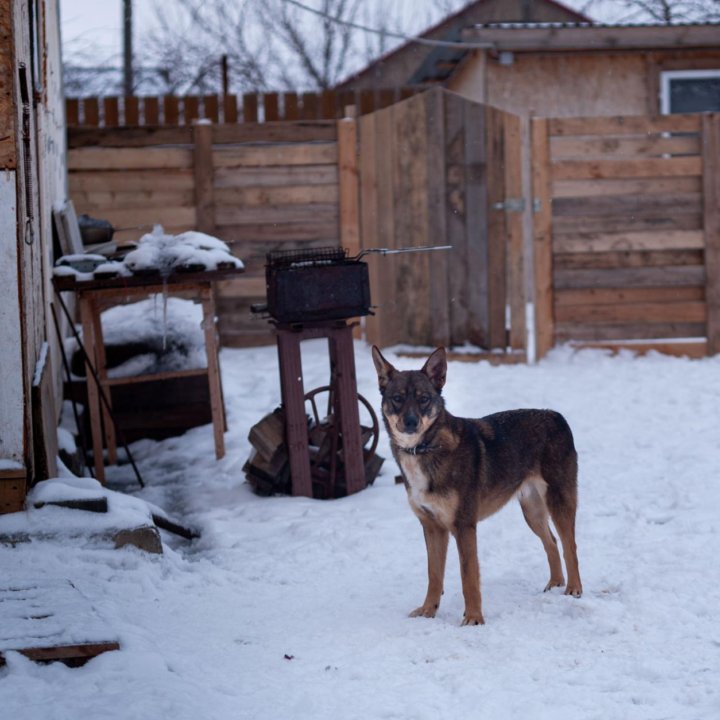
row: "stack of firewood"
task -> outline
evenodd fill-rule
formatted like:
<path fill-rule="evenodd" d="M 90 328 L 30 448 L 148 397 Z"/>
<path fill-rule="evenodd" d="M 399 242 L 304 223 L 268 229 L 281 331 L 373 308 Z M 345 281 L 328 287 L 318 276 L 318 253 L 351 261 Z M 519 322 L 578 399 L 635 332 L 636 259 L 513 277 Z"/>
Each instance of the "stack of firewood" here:
<path fill-rule="evenodd" d="M 291 494 L 291 477 L 288 451 L 285 436 L 285 417 L 281 407 L 266 416 L 251 428 L 249 435 L 252 451 L 243 469 L 252 488 L 258 495 Z M 331 415 L 318 423 L 308 417 L 308 443 L 313 490 L 313 497 L 323 499 L 342 497 L 346 495 L 342 441 L 342 436 L 335 424 L 335 417 Z M 378 429 L 361 426 L 366 485 L 372 484 L 379 473 L 384 461 L 372 448 L 372 438 Z"/>

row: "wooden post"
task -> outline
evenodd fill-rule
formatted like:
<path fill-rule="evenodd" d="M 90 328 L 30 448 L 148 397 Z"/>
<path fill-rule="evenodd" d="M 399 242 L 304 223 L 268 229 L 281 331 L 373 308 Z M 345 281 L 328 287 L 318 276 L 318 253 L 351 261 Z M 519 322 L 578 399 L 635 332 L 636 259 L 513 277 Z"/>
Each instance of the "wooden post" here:
<path fill-rule="evenodd" d="M 508 253 L 508 302 L 511 312 L 509 343 L 512 350 L 524 350 L 526 346 L 525 289 L 523 222 L 525 208 L 506 210 Z M 505 145 L 505 190 L 507 198 L 523 198 L 522 167 L 522 144 L 521 121 L 519 117 L 511 114 L 504 114 Z"/>
<path fill-rule="evenodd" d="M 199 231 L 212 235 L 215 231 L 215 217 L 213 183 L 214 170 L 213 166 L 212 145 L 213 126 L 208 120 L 198 120 L 193 123 L 193 162 L 195 187 L 196 225 Z"/>
<path fill-rule="evenodd" d="M 720 354 L 720 113 L 703 114 L 702 121 L 703 188 L 705 259 L 707 321 L 707 355 Z"/>
<path fill-rule="evenodd" d="M 554 333 L 552 255 L 552 223 L 550 157 L 548 123 L 547 119 L 533 118 L 532 123 L 532 194 L 535 202 L 539 203 L 538 207 L 533 209 L 534 302 L 535 322 L 535 359 L 540 359 L 547 354 L 554 344 Z"/>
<path fill-rule="evenodd" d="M 305 409 L 300 347 L 301 333 L 285 329 L 277 329 L 277 337 L 282 401 L 285 413 L 287 438 L 292 484 L 292 495 L 299 496 L 312 497 L 312 483 L 309 456 L 307 419 Z"/>
<path fill-rule="evenodd" d="M 212 289 L 209 284 L 201 290 L 203 314 L 203 325 L 208 372 L 208 380 L 216 455 L 217 459 L 223 458 L 225 452 L 223 431 L 224 425 L 223 404 L 218 355 L 217 332 L 215 322 L 215 307 Z"/>

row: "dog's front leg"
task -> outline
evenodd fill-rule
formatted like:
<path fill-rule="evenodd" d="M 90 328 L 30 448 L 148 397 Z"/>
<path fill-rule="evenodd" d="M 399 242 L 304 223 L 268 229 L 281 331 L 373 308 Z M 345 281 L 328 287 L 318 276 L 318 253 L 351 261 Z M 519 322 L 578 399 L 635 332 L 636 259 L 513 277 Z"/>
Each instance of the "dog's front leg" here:
<path fill-rule="evenodd" d="M 426 544 L 428 568 L 428 588 L 424 604 L 410 613 L 410 617 L 434 617 L 438 608 L 443 591 L 445 568 L 447 553 L 449 534 L 447 530 L 430 519 L 421 519 Z"/>
<path fill-rule="evenodd" d="M 465 602 L 465 610 L 462 625 L 473 625 L 484 624 L 481 606 L 480 575 L 477 549 L 476 526 L 472 525 L 457 528 L 455 535 L 459 554 L 463 593 Z"/>

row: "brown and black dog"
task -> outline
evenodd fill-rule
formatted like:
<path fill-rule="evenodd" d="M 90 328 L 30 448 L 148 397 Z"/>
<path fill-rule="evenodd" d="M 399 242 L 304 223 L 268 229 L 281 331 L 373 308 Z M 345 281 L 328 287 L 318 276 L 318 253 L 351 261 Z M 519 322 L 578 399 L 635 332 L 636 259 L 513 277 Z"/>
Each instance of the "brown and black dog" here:
<path fill-rule="evenodd" d="M 382 397 L 382 415 L 391 440 L 392 453 L 401 469 L 410 505 L 422 524 L 428 554 L 428 588 L 424 603 L 412 612 L 411 616 L 435 617 L 442 595 L 449 534 L 454 534 L 458 548 L 465 606 L 463 625 L 483 624 L 476 533 L 476 524 L 496 512 L 514 496 L 518 497 L 525 518 L 530 528 L 542 541 L 550 567 L 550 578 L 544 590 L 566 585 L 556 540 L 548 524 L 551 517 L 561 539 L 568 578 L 565 594 L 580 598 L 582 591 L 575 541 L 575 519 L 577 503 L 577 456 L 571 431 L 563 416 L 551 410 L 516 410 L 497 413 L 478 419 L 466 419 L 453 416 L 445 408 L 441 392 L 446 380 L 447 362 L 444 348 L 436 349 L 420 371 L 397 371 L 374 346 L 372 351 Z"/>

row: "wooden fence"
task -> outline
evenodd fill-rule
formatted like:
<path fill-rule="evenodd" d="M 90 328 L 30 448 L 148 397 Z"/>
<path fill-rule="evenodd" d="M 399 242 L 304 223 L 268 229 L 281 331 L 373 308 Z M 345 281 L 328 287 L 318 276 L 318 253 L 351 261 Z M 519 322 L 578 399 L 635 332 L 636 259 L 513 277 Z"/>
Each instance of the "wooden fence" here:
<path fill-rule="evenodd" d="M 657 118 L 635 117 L 543 119 L 533 120 L 533 192 L 539 203 L 534 219 L 537 350 L 540 357 L 558 341 L 591 342 L 616 346 L 630 340 L 636 346 L 700 355 L 720 352 L 720 115 L 677 115 Z"/>
<path fill-rule="evenodd" d="M 369 257 L 373 301 L 378 305 L 376 316 L 366 319 L 368 340 L 382 346 L 399 344 L 460 346 L 471 344 L 499 355 L 524 355 L 526 339 L 522 217 L 520 118 L 437 88 L 359 119 L 362 247 L 379 247 L 395 248 L 430 245 L 452 245 L 452 251 Z"/>
<path fill-rule="evenodd" d="M 263 122 L 335 119 L 344 118 L 347 107 L 354 107 L 357 114 L 366 114 L 393 104 L 418 92 L 418 88 L 396 88 L 379 90 L 267 93 L 247 93 L 240 96 L 234 95 L 142 96 L 69 98 L 65 101 L 68 127 L 125 127 L 190 126 L 197 119 L 208 119 L 214 123 Z"/>
<path fill-rule="evenodd" d="M 197 229 L 222 238 L 245 263 L 248 272 L 237 281 L 218 283 L 217 304 L 222 344 L 233 346 L 272 342 L 267 323 L 250 315 L 249 306 L 265 298 L 264 265 L 267 251 L 342 244 L 356 251 L 358 242 L 355 134 L 355 120 L 222 125 L 201 122 L 187 128 L 76 128 L 69 131 L 69 191 L 78 212 L 109 220 L 116 229 L 117 240 L 136 240 L 155 223 L 161 223 L 168 233 Z"/>

